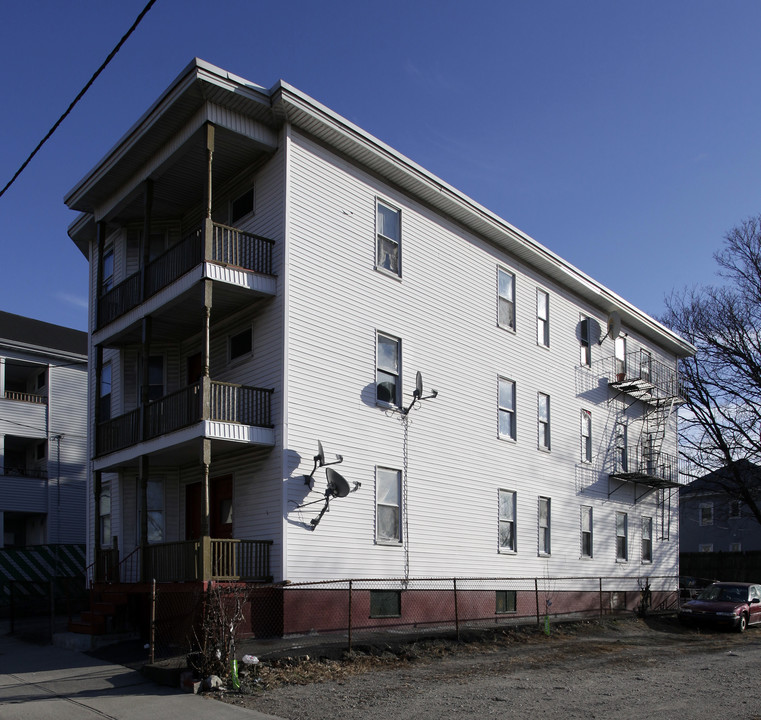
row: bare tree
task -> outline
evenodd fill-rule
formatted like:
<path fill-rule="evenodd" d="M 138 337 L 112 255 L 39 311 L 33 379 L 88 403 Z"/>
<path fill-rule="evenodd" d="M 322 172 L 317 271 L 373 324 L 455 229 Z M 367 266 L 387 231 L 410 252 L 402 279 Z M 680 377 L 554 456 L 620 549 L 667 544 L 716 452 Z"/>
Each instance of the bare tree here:
<path fill-rule="evenodd" d="M 761 275 L 761 215 L 746 220 L 726 234 L 723 249 L 714 255 L 724 282 L 721 286 L 698 287 L 672 294 L 666 301 L 667 311 L 662 321 L 697 347 L 696 356 L 682 361 L 681 368 L 686 404 L 680 417 L 680 453 L 687 461 L 695 478 L 724 467 L 724 471 L 710 476 L 715 491 L 741 501 L 761 524 L 761 486 L 756 472 L 749 472 L 761 458 Z"/>

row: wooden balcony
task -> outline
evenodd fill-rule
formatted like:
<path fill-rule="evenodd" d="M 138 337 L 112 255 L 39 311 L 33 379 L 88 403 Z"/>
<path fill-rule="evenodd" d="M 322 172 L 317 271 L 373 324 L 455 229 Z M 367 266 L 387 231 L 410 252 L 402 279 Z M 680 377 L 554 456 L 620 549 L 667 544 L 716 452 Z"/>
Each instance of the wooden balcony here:
<path fill-rule="evenodd" d="M 142 581 L 173 582 L 206 581 L 210 580 L 229 581 L 270 582 L 272 578 L 270 568 L 270 550 L 273 540 L 220 539 L 204 537 L 197 540 L 160 543 L 146 546 L 142 553 L 145 573 L 140 566 L 140 551 L 128 554 L 121 563 L 116 563 L 113 549 L 102 549 L 95 570 L 102 573 L 97 579 L 104 579 L 111 582 L 133 583 Z"/>
<path fill-rule="evenodd" d="M 189 235 L 149 263 L 143 271 L 136 272 L 98 298 L 98 329 L 117 319 L 160 291 L 203 262 L 209 262 L 241 269 L 269 276 L 273 275 L 272 251 L 275 244 L 273 240 L 241 231 L 235 228 L 208 221 L 203 228 Z"/>
<path fill-rule="evenodd" d="M 10 390 L 6 390 L 4 394 L 4 399 L 22 402 L 46 405 L 48 401 L 47 396 L 37 394 L 33 393 L 21 392 Z"/>
<path fill-rule="evenodd" d="M 196 383 L 152 402 L 143 409 L 139 408 L 98 424 L 96 436 L 96 455 L 101 456 L 175 431 L 204 420 L 208 420 L 261 427 L 271 427 L 271 401 L 274 390 L 201 379 Z M 205 401 L 205 386 L 209 388 Z"/>

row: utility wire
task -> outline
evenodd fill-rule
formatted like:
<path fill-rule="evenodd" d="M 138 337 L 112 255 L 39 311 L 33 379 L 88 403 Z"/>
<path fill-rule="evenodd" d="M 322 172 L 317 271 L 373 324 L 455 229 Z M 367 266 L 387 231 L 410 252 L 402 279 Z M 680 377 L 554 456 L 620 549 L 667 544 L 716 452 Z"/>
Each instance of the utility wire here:
<path fill-rule="evenodd" d="M 65 111 L 16 172 L 8 183 L 0 191 L 1 198 L 24 170 L 44 144 L 53 134 L 95 81 L 100 74 L 106 67 L 140 23 L 143 18 L 151 8 L 155 4 L 156 0 L 150 0 L 138 16 L 127 32 L 120 40 L 102 64 L 90 79 Z"/>

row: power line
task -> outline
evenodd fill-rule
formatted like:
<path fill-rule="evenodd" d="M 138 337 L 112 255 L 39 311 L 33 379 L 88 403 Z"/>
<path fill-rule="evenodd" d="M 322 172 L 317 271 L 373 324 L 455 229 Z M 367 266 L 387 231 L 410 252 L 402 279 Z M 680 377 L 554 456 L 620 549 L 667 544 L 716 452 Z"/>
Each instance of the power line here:
<path fill-rule="evenodd" d="M 137 27 L 143 18 L 154 4 L 157 0 L 150 0 L 138 16 L 132 25 L 110 53 L 106 59 L 78 94 L 66 110 L 56 122 L 23 163 L 10 180 L 0 192 L 1 198 L 24 170 L 44 144 L 53 134 L 101 73 L 110 62 L 126 41 Z"/>

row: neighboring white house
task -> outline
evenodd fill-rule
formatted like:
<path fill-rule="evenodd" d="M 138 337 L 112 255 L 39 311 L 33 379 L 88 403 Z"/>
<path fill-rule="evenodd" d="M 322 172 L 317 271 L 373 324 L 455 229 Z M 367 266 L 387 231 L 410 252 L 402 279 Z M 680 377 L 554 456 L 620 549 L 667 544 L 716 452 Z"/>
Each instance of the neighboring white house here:
<path fill-rule="evenodd" d="M 0 311 L 0 547 L 17 548 L 48 544 L 82 544 L 86 541 L 85 523 L 87 460 L 87 333 Z"/>
<path fill-rule="evenodd" d="M 69 234 L 90 263 L 90 484 L 87 525 L 90 557 L 117 544 L 122 559 L 143 543 L 147 548 L 136 574 L 167 580 L 240 577 L 292 582 L 341 578 L 616 576 L 677 576 L 678 536 L 675 406 L 678 400 L 677 360 L 694 352 L 687 342 L 514 227 L 366 132 L 281 80 L 269 90 L 195 59 L 93 170 L 67 194 L 66 204 L 80 213 Z M 206 566 L 188 565 L 182 542 L 207 537 Z M 257 564 L 225 554 L 225 539 L 257 541 L 235 545 L 257 553 Z M 305 480 L 314 467 L 320 439 L 327 462 L 344 461 Z M 327 512 L 323 513 L 328 471 L 341 473 Z M 412 404 L 418 371 L 424 400 Z"/>

